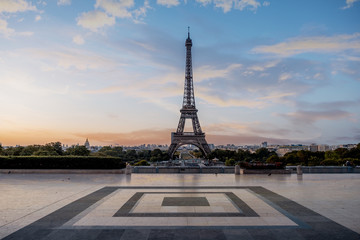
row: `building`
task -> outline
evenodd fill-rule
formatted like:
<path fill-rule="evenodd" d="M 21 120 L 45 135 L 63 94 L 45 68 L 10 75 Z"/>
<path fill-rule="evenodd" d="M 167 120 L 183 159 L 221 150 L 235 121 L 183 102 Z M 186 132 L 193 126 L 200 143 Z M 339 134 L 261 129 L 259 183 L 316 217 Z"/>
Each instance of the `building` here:
<path fill-rule="evenodd" d="M 309 146 L 309 150 L 312 152 L 317 152 L 318 150 L 318 145 L 314 143 Z"/>
<path fill-rule="evenodd" d="M 323 144 L 319 145 L 318 146 L 318 151 L 325 152 L 325 151 L 329 151 L 330 149 L 329 145 Z"/>
<path fill-rule="evenodd" d="M 88 140 L 88 138 L 87 138 L 84 144 L 85 147 L 89 150 L 90 150 L 90 144 Z"/>

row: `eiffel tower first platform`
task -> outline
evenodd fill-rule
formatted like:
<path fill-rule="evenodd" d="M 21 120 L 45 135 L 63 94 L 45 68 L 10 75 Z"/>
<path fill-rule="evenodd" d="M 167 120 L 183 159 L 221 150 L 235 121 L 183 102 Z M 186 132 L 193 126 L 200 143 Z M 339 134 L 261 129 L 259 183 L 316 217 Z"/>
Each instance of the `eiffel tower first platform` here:
<path fill-rule="evenodd" d="M 186 59 L 185 80 L 184 89 L 183 104 L 181 110 L 180 109 L 181 114 L 180 118 L 176 132 L 171 132 L 171 144 L 169 148 L 168 153 L 172 159 L 175 152 L 180 146 L 184 145 L 189 144 L 197 146 L 206 158 L 210 153 L 211 151 L 206 141 L 204 132 L 202 132 L 197 114 L 198 110 L 196 109 L 195 102 L 193 82 L 192 69 L 192 58 L 191 53 L 192 41 L 190 37 L 190 32 L 188 32 L 188 37 L 185 42 L 186 52 Z M 193 132 L 184 132 L 185 123 L 186 119 L 191 119 L 193 128 Z"/>

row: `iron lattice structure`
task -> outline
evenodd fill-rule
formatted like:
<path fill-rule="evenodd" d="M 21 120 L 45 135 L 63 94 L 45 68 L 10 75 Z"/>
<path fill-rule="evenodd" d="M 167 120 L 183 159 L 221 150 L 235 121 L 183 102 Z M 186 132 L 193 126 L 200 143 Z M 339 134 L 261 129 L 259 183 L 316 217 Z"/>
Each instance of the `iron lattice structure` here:
<path fill-rule="evenodd" d="M 181 115 L 176 132 L 171 132 L 171 144 L 169 148 L 168 152 L 171 158 L 173 158 L 174 153 L 180 146 L 188 144 L 194 145 L 198 147 L 203 154 L 207 157 L 211 151 L 206 141 L 204 132 L 202 132 L 197 114 L 198 110 L 196 109 L 195 102 L 193 82 L 192 65 L 192 57 L 191 53 L 192 41 L 190 37 L 190 33 L 188 31 L 188 37 L 185 42 L 186 52 L 186 60 L 185 79 L 184 90 L 183 103 L 182 107 L 180 111 Z M 193 128 L 193 132 L 184 132 L 185 125 L 186 119 L 191 119 L 192 124 Z"/>

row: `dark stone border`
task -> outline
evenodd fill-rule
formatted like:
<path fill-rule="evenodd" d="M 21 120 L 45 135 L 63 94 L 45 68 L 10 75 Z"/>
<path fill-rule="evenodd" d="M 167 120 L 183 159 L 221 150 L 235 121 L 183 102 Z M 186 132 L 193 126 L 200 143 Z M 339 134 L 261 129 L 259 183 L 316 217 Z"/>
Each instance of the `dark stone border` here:
<path fill-rule="evenodd" d="M 89 240 L 96 239 L 107 240 L 118 239 L 122 240 L 129 239 L 145 240 L 160 239 L 174 240 L 187 239 L 197 240 L 204 239 L 215 239 L 219 240 L 234 239 L 273 239 L 286 240 L 290 239 L 313 240 L 311 239 L 328 240 L 339 239 L 356 240 L 360 239 L 360 234 L 353 231 L 309 209 L 295 202 L 262 187 L 223 187 L 218 187 L 105 187 L 73 202 L 55 211 L 27 226 L 15 232 L 4 238 L 4 240 L 26 240 L 30 239 L 43 240 L 47 239 L 56 240 L 85 239 Z M 94 204 L 115 191 L 119 189 L 152 189 L 150 188 L 163 189 L 169 188 L 176 189 L 248 189 L 260 196 L 270 204 L 292 219 L 297 219 L 305 224 L 298 227 L 286 227 L 282 226 L 264 227 L 260 226 L 256 227 L 252 226 L 230 227 L 224 226 L 202 227 L 161 227 L 155 226 L 151 227 L 123 227 L 115 226 L 79 228 L 66 229 L 61 227 L 67 222 Z"/>
<path fill-rule="evenodd" d="M 112 217 L 259 217 L 259 215 L 244 202 L 233 193 L 231 192 L 136 192 Z M 182 212 L 174 213 L 130 213 L 131 210 L 137 203 L 144 194 L 170 194 L 168 193 L 177 194 L 224 194 L 230 199 L 232 203 L 239 211 L 238 213 L 229 213 L 225 212 L 221 213 L 222 212 L 216 213 L 207 212 L 195 213 Z"/>
<path fill-rule="evenodd" d="M 209 207 L 210 205 L 206 197 L 164 197 L 162 202 L 161 206 L 187 206 L 191 207 L 194 206 L 202 206 Z"/>

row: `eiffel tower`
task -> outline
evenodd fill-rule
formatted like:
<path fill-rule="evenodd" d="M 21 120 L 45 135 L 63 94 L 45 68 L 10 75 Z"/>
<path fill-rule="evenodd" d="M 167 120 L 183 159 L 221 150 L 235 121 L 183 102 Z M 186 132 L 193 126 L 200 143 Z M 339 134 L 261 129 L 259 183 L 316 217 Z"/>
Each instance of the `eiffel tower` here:
<path fill-rule="evenodd" d="M 208 156 L 211 151 L 205 139 L 205 133 L 201 129 L 199 120 L 197 114 L 198 110 L 196 108 L 195 103 L 193 82 L 192 69 L 192 58 L 191 53 L 192 41 L 190 37 L 190 33 L 188 28 L 188 37 L 185 42 L 186 52 L 186 59 L 185 80 L 184 89 L 183 104 L 181 110 L 180 109 L 181 114 L 180 118 L 176 132 L 171 132 L 171 144 L 169 148 L 168 153 L 172 159 L 175 152 L 180 146 L 184 145 L 189 144 L 197 146 L 204 155 L 204 156 Z M 193 132 L 184 132 L 185 123 L 186 119 L 192 119 Z"/>

